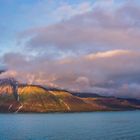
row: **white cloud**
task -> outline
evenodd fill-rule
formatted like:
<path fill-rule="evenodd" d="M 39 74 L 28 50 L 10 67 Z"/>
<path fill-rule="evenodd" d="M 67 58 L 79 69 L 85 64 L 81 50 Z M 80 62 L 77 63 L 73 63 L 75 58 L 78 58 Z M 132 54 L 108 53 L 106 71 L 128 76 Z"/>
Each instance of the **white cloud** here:
<path fill-rule="evenodd" d="M 54 18 L 58 19 L 59 21 L 68 19 L 74 16 L 78 15 L 83 14 L 92 10 L 93 6 L 93 4 L 89 2 L 85 2 L 81 3 L 77 5 L 73 4 L 74 5 L 71 5 L 67 3 L 65 3 L 60 6 L 53 12 L 52 13 L 51 15 L 55 17 Z"/>
<path fill-rule="evenodd" d="M 62 51 L 71 51 L 74 53 L 81 51 L 82 52 L 90 51 L 107 50 L 122 49 L 139 50 L 140 48 L 139 44 L 140 44 L 139 36 L 140 34 L 140 21 L 138 20 L 140 17 L 139 13 L 140 11 L 138 6 L 134 4 L 133 6 L 128 3 L 119 6 L 115 9 L 112 9 L 111 5 L 108 9 L 94 7 L 91 11 L 85 12 L 81 14 L 75 15 L 76 11 L 80 10 L 74 10 L 74 12 L 67 12 L 76 16 L 73 16 L 69 19 L 59 23 L 54 24 L 49 26 L 31 29 L 21 33 L 19 40 L 21 41 L 29 37 L 30 38 L 24 45 L 28 48 L 39 51 L 41 48 L 41 51 L 50 50 L 54 50 L 56 49 Z M 67 9 L 72 9 L 71 6 L 67 6 L 71 8 L 65 8 Z M 111 8 L 114 12 L 109 12 Z M 68 14 L 65 11 L 64 14 Z M 65 16 L 68 17 L 70 16 Z"/>

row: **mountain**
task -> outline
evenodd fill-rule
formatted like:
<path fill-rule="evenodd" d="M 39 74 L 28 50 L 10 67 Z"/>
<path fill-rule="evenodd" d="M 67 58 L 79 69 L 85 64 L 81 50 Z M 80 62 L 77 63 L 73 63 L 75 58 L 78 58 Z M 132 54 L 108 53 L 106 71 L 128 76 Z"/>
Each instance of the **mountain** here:
<path fill-rule="evenodd" d="M 8 79 L 3 85 L 1 81 L 0 84 L 0 112 L 37 112 L 41 113 L 48 112 L 77 112 L 104 111 L 108 111 L 127 110 L 131 110 L 140 109 L 140 101 L 135 99 L 126 99 L 111 97 L 107 97 L 101 96 L 97 94 L 77 93 L 72 93 L 68 91 L 50 88 L 46 88 L 39 85 L 28 85 L 18 84 L 18 87 L 16 92 L 16 87 L 15 85 L 13 89 L 13 84 L 11 86 L 11 84 Z M 13 83 L 16 83 L 15 80 Z"/>
<path fill-rule="evenodd" d="M 107 96 L 102 96 L 95 93 L 90 93 L 76 92 L 71 92 L 72 95 L 83 98 L 87 98 L 94 97 L 92 98 L 97 97 L 105 97 Z"/>

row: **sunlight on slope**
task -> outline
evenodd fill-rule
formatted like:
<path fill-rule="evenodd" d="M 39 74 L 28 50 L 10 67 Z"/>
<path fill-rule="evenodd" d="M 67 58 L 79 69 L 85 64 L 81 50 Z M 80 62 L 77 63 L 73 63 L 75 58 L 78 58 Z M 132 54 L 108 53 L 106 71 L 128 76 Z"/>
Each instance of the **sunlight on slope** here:
<path fill-rule="evenodd" d="M 20 94 L 24 94 L 27 93 L 25 94 L 36 93 L 44 93 L 47 91 L 42 88 L 36 86 L 32 86 L 28 85 L 30 86 L 19 87 L 18 92 L 20 96 Z"/>

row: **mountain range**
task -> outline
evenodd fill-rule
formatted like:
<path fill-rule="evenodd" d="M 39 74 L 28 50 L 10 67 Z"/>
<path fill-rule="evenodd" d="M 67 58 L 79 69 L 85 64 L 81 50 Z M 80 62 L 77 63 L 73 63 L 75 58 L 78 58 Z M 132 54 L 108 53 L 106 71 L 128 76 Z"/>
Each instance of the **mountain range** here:
<path fill-rule="evenodd" d="M 18 82 L 13 79 L 3 79 L 5 80 L 0 80 L 0 112 L 10 113 L 11 112 L 17 113 L 20 112 L 38 113 L 57 112 L 82 112 L 103 111 L 110 111 L 129 110 L 133 110 L 140 109 L 140 100 L 134 99 L 130 99 L 113 97 L 109 97 L 103 96 L 93 93 L 86 93 L 70 92 L 70 91 L 53 88 L 47 88 L 43 86 L 39 85 L 18 84 L 16 83 Z"/>

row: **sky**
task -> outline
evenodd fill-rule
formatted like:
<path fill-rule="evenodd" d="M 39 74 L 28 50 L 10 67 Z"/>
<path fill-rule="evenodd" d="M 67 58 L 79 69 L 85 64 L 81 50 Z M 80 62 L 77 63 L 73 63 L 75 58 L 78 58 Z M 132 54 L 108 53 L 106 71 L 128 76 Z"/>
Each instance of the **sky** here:
<path fill-rule="evenodd" d="M 140 98 L 140 67 L 139 63 L 140 59 L 140 0 L 60 0 L 0 0 L 0 55 L 0 70 L 6 69 L 6 71 L 0 75 L 0 78 L 13 77 L 20 82 L 32 84 L 40 84 L 48 86 L 66 89 L 74 91 L 98 93 L 102 95 L 111 96 L 127 97 Z"/>

